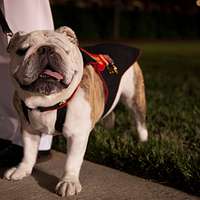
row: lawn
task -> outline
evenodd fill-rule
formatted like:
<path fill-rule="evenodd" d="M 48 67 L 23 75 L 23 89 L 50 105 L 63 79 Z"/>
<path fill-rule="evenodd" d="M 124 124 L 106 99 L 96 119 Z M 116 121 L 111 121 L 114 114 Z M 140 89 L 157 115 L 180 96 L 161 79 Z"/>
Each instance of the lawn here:
<path fill-rule="evenodd" d="M 97 125 L 90 138 L 85 158 L 92 161 L 99 163 L 136 175 L 157 181 L 163 184 L 170 185 L 193 194 L 200 195 L 200 41 L 172 41 L 168 42 L 136 42 L 133 44 L 143 50 L 139 61 L 141 65 L 145 78 L 147 102 L 147 124 L 150 136 L 148 142 L 143 144 L 138 142 L 136 130 L 132 125 L 132 117 L 129 111 L 123 105 L 119 104 L 115 111 L 117 115 L 115 128 L 110 130 L 105 130 L 101 125 Z M 54 141 L 54 147 L 59 150 L 65 151 L 64 140 L 61 138 Z"/>

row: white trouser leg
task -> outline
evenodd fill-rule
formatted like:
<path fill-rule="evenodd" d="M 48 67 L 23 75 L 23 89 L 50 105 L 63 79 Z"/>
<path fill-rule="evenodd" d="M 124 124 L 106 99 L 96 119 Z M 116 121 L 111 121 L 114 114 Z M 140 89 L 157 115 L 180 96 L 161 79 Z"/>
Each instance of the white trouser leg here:
<path fill-rule="evenodd" d="M 51 149 L 52 141 L 53 141 L 53 137 L 52 135 L 42 134 L 40 141 L 39 148 L 40 151 L 44 151 L 49 150 Z M 17 132 L 14 134 L 13 133 L 13 137 L 12 141 L 13 143 L 18 145 L 21 146 L 22 146 L 22 135 L 19 131 Z"/>
<path fill-rule="evenodd" d="M 39 150 L 41 151 L 50 150 L 51 148 L 53 137 L 54 136 L 50 135 L 43 134 L 40 141 Z"/>

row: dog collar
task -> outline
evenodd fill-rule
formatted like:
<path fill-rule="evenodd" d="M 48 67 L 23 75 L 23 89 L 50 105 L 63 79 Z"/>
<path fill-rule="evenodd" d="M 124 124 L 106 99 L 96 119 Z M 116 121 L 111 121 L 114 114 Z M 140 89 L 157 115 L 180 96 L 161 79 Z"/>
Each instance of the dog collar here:
<path fill-rule="evenodd" d="M 48 107 L 38 107 L 35 109 L 34 109 L 27 107 L 25 103 L 21 100 L 22 109 L 25 117 L 28 123 L 30 123 L 29 117 L 28 115 L 28 111 L 39 110 L 37 111 L 44 112 L 53 110 L 57 110 L 57 116 L 55 124 L 55 130 L 59 132 L 62 132 L 62 130 L 65 120 L 67 109 L 67 105 L 70 100 L 71 100 L 78 89 L 79 88 L 79 84 L 73 93 L 67 100 L 60 102 L 55 105 Z"/>
<path fill-rule="evenodd" d="M 26 108 L 27 110 L 31 111 L 36 110 L 42 112 L 50 111 L 53 110 L 60 109 L 67 106 L 68 100 L 60 102 L 52 106 L 48 107 L 38 107 L 34 109 L 30 108 L 27 106 L 26 105 L 24 102 L 24 101 L 21 100 L 22 106 Z"/>
<path fill-rule="evenodd" d="M 30 108 L 21 100 L 23 106 L 27 108 L 26 109 L 30 111 L 35 110 L 39 110 L 37 111 L 44 112 L 54 110 L 62 109 L 62 108 L 67 106 L 68 102 L 72 99 L 79 87 L 79 84 L 72 94 L 68 99 L 60 102 L 52 106 L 46 107 L 40 107 L 40 106 L 34 109 Z"/>

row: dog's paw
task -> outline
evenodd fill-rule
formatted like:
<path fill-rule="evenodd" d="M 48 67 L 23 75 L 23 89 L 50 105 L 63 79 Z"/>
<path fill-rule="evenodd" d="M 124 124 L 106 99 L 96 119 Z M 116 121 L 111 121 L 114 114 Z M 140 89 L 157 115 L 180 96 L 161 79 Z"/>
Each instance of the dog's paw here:
<path fill-rule="evenodd" d="M 77 195 L 80 191 L 81 193 L 82 187 L 78 179 L 70 177 L 68 178 L 64 178 L 57 184 L 56 189 L 55 188 L 57 194 L 63 197 L 66 195 L 67 196 Z"/>
<path fill-rule="evenodd" d="M 24 169 L 19 167 L 18 168 L 14 167 L 12 168 L 11 168 L 5 172 L 4 177 L 5 179 L 10 180 L 20 180 L 27 176 L 31 174 L 31 171 L 29 170 Z"/>
<path fill-rule="evenodd" d="M 146 142 L 148 139 L 148 132 L 146 127 L 141 125 L 138 125 L 137 129 L 139 134 L 139 138 L 140 142 Z"/>

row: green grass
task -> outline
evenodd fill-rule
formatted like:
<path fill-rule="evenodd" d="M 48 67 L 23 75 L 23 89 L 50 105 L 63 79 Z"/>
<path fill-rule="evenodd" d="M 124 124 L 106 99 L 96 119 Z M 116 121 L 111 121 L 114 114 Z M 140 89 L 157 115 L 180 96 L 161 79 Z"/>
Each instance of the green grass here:
<path fill-rule="evenodd" d="M 148 142 L 144 144 L 137 142 L 137 134 L 135 128 L 131 125 L 133 120 L 131 114 L 123 105 L 119 105 L 116 109 L 117 116 L 115 129 L 110 130 L 106 130 L 98 124 L 91 135 L 86 155 L 86 159 L 99 163 L 136 175 L 155 180 L 164 184 L 171 185 L 187 192 L 200 195 L 200 53 L 200 41 L 181 41 L 179 42 L 137 42 L 136 45 L 142 49 L 142 54 L 139 62 L 140 62 L 145 78 L 147 101 L 147 124 L 150 137 Z M 65 150 L 63 139 L 55 142 L 56 149 Z"/>

